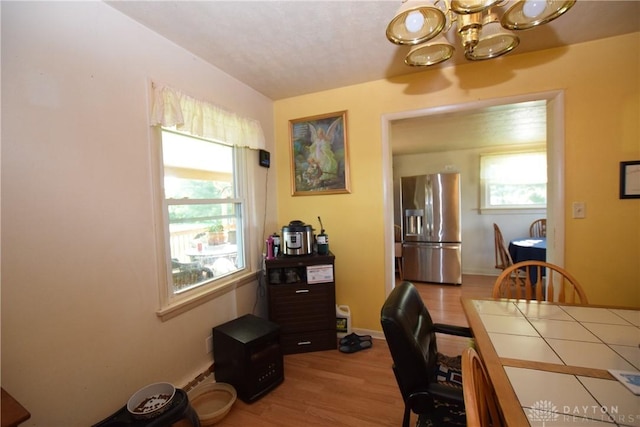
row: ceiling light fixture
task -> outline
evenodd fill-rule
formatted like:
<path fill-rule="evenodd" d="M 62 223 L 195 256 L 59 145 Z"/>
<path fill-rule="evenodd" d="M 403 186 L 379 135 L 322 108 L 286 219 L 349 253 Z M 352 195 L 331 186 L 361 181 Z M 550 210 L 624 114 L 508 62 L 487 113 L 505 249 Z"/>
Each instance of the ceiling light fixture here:
<path fill-rule="evenodd" d="M 428 66 L 437 64 L 446 61 L 453 55 L 454 51 L 453 47 L 444 36 L 441 35 L 433 41 L 413 46 L 404 60 L 406 64 L 412 66 Z"/>
<path fill-rule="evenodd" d="M 550 22 L 565 13 L 575 4 L 576 0 L 516 0 L 514 5 L 510 0 L 403 0 L 402 5 L 387 27 L 386 36 L 394 44 L 412 46 L 404 62 L 411 66 L 430 66 L 446 61 L 453 55 L 455 48 L 445 37 L 454 23 L 467 59 L 474 61 L 496 58 L 515 49 L 519 43 L 519 38 L 508 30 L 525 30 Z"/>

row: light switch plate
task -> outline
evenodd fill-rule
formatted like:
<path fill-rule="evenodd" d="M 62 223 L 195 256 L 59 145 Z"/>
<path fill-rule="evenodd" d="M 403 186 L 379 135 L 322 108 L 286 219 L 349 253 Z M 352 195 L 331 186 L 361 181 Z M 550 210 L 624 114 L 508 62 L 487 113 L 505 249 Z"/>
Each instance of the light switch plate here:
<path fill-rule="evenodd" d="M 573 218 L 576 219 L 584 219 L 586 216 L 586 207 L 585 202 L 573 202 Z"/>

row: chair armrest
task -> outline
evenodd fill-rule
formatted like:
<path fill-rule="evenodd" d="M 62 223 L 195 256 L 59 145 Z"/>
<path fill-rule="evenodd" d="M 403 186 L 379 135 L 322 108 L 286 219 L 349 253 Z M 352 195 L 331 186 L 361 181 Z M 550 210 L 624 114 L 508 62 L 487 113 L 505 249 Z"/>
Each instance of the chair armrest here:
<path fill-rule="evenodd" d="M 445 334 L 465 337 L 472 337 L 471 329 L 467 327 L 458 326 L 438 323 L 434 323 L 434 332 L 439 333 L 443 333 Z"/>
<path fill-rule="evenodd" d="M 435 399 L 440 400 L 446 400 L 456 402 L 463 402 L 464 400 L 462 388 L 455 387 L 450 385 L 446 385 L 435 382 L 430 384 L 428 388 L 429 392 Z"/>
<path fill-rule="evenodd" d="M 438 383 L 431 383 L 426 390 L 416 391 L 408 395 L 406 403 L 414 413 L 422 413 L 428 411 L 432 404 L 433 400 L 444 401 L 456 404 L 463 404 L 464 400 L 462 388 L 458 388 L 447 385 L 443 385 Z"/>

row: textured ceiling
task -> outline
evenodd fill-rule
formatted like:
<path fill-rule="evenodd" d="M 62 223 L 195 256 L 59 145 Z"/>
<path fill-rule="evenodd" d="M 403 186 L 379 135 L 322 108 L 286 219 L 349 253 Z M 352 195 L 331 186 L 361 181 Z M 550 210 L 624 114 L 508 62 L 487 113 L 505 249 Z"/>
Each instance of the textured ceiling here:
<path fill-rule="evenodd" d="M 401 4 L 402 0 L 367 0 L 225 1 L 153 1 L 108 1 L 109 5 L 270 98 L 274 100 L 386 78 L 390 78 L 425 70 L 406 66 L 403 62 L 409 47 L 395 46 L 386 39 L 385 27 Z M 546 141 L 546 108 L 543 102 L 494 107 L 471 111 L 442 114 L 394 121 L 391 126 L 393 155 L 517 143 L 537 143 Z M 640 31 L 640 1 L 578 0 L 574 7 L 552 23 L 534 29 L 517 32 L 522 42 L 512 55 Z M 466 62 L 459 47 L 452 59 L 436 67 L 447 67 Z M 629 52 L 637 58 L 638 52 Z"/>
<path fill-rule="evenodd" d="M 111 6 L 257 90 L 273 100 L 390 77 L 424 70 L 404 65 L 403 61 L 409 47 L 395 46 L 386 39 L 385 27 L 401 4 L 401 0 L 346 0 L 236 1 L 124 1 L 106 2 Z M 534 29 L 517 32 L 521 39 L 520 45 L 511 55 L 586 41 L 640 30 L 640 2 L 636 0 L 621 1 L 599 0 L 578 0 L 574 7 L 552 23 Z M 454 58 L 440 66 L 449 66 L 465 61 L 459 47 Z"/>
<path fill-rule="evenodd" d="M 405 119 L 395 120 L 391 123 L 391 137 L 393 154 L 398 155 L 467 149 L 469 148 L 492 147 L 503 145 L 528 144 L 545 144 L 547 136 L 546 119 L 546 101 L 542 100 L 489 107 L 474 110 L 460 111 Z"/>

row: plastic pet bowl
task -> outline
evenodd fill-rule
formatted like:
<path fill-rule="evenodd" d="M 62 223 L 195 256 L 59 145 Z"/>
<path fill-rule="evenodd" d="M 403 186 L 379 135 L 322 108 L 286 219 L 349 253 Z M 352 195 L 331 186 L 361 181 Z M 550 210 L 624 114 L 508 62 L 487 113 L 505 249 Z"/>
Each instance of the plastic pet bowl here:
<path fill-rule="evenodd" d="M 159 415 L 169 408 L 169 404 L 175 393 L 175 388 L 172 384 L 163 382 L 147 385 L 139 390 L 131 396 L 127 403 L 127 409 L 132 416 L 137 419 L 149 419 Z"/>
<path fill-rule="evenodd" d="M 191 407 L 195 410 L 202 426 L 210 426 L 222 420 L 228 413 L 235 402 L 238 394 L 232 385 L 225 383 L 203 383 L 192 390 L 189 394 L 189 399 Z"/>

